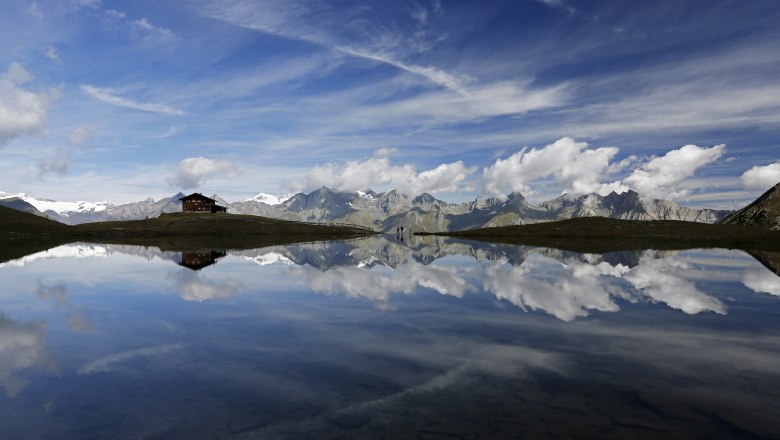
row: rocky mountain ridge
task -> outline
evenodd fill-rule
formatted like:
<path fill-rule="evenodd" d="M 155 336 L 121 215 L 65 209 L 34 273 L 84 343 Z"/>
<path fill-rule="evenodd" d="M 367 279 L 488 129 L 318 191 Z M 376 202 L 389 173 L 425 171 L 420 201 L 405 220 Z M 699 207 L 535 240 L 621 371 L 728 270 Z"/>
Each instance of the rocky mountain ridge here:
<path fill-rule="evenodd" d="M 727 224 L 734 224 L 752 226 L 762 226 L 771 229 L 780 229 L 780 182 L 763 194 L 751 204 L 733 213 L 722 219 L 722 223 Z"/>
<path fill-rule="evenodd" d="M 717 222 L 728 215 L 729 211 L 689 208 L 667 200 L 646 200 L 633 190 L 618 195 L 614 192 L 605 196 L 593 194 L 572 197 L 563 195 L 536 205 L 529 203 L 521 193 L 513 193 L 504 197 L 478 197 L 473 201 L 458 203 L 446 202 L 426 193 L 411 198 L 395 190 L 377 193 L 369 189 L 352 193 L 322 187 L 315 191 L 280 197 L 264 195 L 231 204 L 216 194 L 210 196 L 231 213 L 255 215 L 298 221 L 354 224 L 390 232 L 403 225 L 406 230 L 434 232 L 534 223 L 581 217 L 599 216 L 622 219 L 643 220 L 682 220 L 709 223 Z M 159 216 L 161 212 L 180 212 L 182 192 L 157 201 L 151 198 L 142 201 L 119 205 L 105 203 L 97 209 L 83 209 L 59 211 L 50 210 L 42 211 L 43 215 L 66 224 L 75 224 L 100 221 L 140 219 Z M 26 204 L 13 203 L 19 206 L 29 208 Z M 0 202 L 9 201 L 0 195 Z"/>

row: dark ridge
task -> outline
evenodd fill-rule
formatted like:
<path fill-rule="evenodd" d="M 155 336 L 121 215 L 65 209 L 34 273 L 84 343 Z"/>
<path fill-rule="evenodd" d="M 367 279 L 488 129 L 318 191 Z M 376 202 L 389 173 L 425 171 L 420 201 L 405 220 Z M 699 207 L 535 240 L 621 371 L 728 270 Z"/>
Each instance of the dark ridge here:
<path fill-rule="evenodd" d="M 551 222 L 439 233 L 423 233 L 419 235 L 443 235 L 492 242 L 552 247 L 582 252 L 600 253 L 620 250 L 643 249 L 735 248 L 748 251 L 755 250 L 780 250 L 780 231 L 774 231 L 761 228 L 728 224 L 709 224 L 679 221 L 653 221 L 623 220 L 600 217 L 584 217 Z"/>

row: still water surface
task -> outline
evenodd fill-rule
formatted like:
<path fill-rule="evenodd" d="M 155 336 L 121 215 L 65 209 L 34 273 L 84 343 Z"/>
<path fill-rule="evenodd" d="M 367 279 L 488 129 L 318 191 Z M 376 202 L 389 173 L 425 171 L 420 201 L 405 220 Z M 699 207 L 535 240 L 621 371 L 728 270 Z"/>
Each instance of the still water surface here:
<path fill-rule="evenodd" d="M 317 243 L 242 251 L 163 252 L 155 248 L 73 243 L 0 265 L 0 438 L 41 439 L 270 438 L 780 438 L 780 278 L 745 252 L 725 250 L 653 251 L 583 254 L 550 249 L 427 238 L 403 242 L 375 237 L 351 242 Z"/>

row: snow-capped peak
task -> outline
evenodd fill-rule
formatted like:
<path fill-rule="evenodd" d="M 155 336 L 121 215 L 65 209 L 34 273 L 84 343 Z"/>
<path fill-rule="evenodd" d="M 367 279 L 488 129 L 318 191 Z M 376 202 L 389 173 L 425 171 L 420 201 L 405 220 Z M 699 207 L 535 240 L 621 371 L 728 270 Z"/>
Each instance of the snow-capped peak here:
<path fill-rule="evenodd" d="M 38 199 L 30 196 L 24 193 L 11 194 L 0 191 L 0 199 L 14 198 L 18 198 L 34 206 L 37 210 L 42 212 L 51 211 L 67 217 L 68 213 L 75 212 L 81 213 L 88 212 L 100 212 L 105 210 L 111 206 L 110 202 L 106 201 L 95 202 L 81 201 L 57 201 L 46 199 Z"/>
<path fill-rule="evenodd" d="M 243 257 L 246 259 L 262 266 L 282 263 L 280 264 L 291 265 L 295 263 L 285 256 L 281 254 L 273 252 L 253 257 Z"/>
<path fill-rule="evenodd" d="M 370 200 L 374 200 L 376 195 L 376 193 L 369 189 L 367 189 L 363 191 L 358 190 L 357 193 L 361 198 L 364 198 Z"/>
<path fill-rule="evenodd" d="M 38 260 L 66 258 L 108 257 L 109 253 L 108 249 L 104 246 L 89 244 L 80 244 L 70 244 L 64 245 L 25 256 L 19 259 L 9 261 L 5 263 L 0 263 L 0 267 L 9 266 L 21 267 Z"/>
<path fill-rule="evenodd" d="M 288 194 L 280 196 L 276 196 L 269 194 L 264 193 L 260 193 L 255 196 L 249 199 L 244 200 L 247 201 L 255 201 L 267 204 L 268 205 L 278 205 L 288 200 L 294 196 L 294 194 Z"/>

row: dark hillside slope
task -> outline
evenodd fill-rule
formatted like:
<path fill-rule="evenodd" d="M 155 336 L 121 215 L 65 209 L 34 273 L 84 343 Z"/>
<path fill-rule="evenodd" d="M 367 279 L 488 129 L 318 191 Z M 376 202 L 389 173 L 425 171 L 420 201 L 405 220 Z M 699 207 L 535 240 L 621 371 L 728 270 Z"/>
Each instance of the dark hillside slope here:
<path fill-rule="evenodd" d="M 552 222 L 479 229 L 437 234 L 484 241 L 545 246 L 584 252 L 601 252 L 630 249 L 682 249 L 700 247 L 717 248 L 734 248 L 748 250 L 780 250 L 780 232 L 740 225 L 708 224 L 680 221 L 656 221 L 622 220 L 600 217 L 585 217 Z"/>
<path fill-rule="evenodd" d="M 744 208 L 737 211 L 723 219 L 720 223 L 727 224 L 753 226 L 760 226 L 776 230 L 780 229 L 780 182 L 767 191 L 752 203 Z"/>
<path fill-rule="evenodd" d="M 68 230 L 68 226 L 35 214 L 0 205 L 0 237 L 7 238 L 19 238 L 34 235 L 47 235 L 61 233 Z"/>
<path fill-rule="evenodd" d="M 338 225 L 312 224 L 247 215 L 176 213 L 145 220 L 86 223 L 75 226 L 66 225 L 35 215 L 0 206 L 0 261 L 4 261 L 60 245 L 77 241 L 154 246 L 169 249 L 248 249 L 266 246 L 314 241 L 350 239 L 373 234 L 372 230 Z"/>
<path fill-rule="evenodd" d="M 15 198 L 8 198 L 0 200 L 0 206 L 2 206 L 37 215 L 45 217 L 46 215 L 38 210 L 31 204 L 19 198 L 13 197 Z"/>

